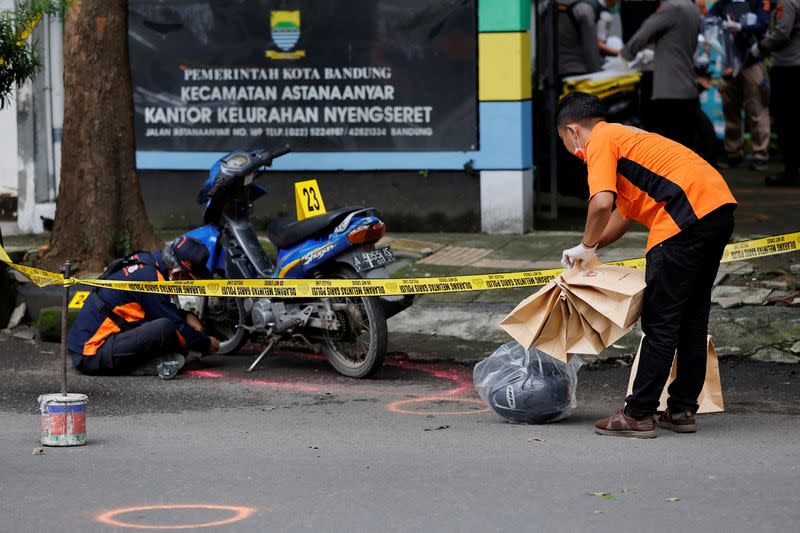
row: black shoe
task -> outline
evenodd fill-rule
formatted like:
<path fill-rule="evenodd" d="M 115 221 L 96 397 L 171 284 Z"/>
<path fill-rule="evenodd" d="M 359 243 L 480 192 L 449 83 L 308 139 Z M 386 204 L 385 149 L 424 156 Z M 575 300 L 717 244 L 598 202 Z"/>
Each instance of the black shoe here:
<path fill-rule="evenodd" d="M 743 159 L 741 156 L 735 156 L 727 155 L 717 161 L 717 165 L 719 168 L 726 169 L 738 167 L 742 163 Z"/>
<path fill-rule="evenodd" d="M 751 162 L 751 167 L 754 171 L 761 172 L 765 172 L 768 168 L 768 161 L 763 159 L 756 159 L 754 158 Z"/>
<path fill-rule="evenodd" d="M 777 186 L 781 187 L 792 186 L 800 186 L 800 175 L 788 176 L 784 173 L 779 174 L 771 175 L 766 176 L 765 181 L 766 186 Z"/>

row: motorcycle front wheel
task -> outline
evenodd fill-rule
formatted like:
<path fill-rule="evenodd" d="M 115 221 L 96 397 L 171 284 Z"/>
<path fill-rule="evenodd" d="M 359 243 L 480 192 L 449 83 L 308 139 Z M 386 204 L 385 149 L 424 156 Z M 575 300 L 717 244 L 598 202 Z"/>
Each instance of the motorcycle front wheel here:
<path fill-rule="evenodd" d="M 247 342 L 247 330 L 238 326 L 247 324 L 247 318 L 242 298 L 220 297 L 200 297 L 202 309 L 201 314 L 201 320 L 207 334 L 216 337 L 220 342 L 220 346 L 216 354 L 225 355 L 237 352 Z"/>
<path fill-rule="evenodd" d="M 354 378 L 364 378 L 374 375 L 381 367 L 387 351 L 388 341 L 388 333 L 386 320 L 379 299 L 375 297 L 354 297 L 350 298 L 331 298 L 332 303 L 347 305 L 344 309 L 336 312 L 344 327 L 335 334 L 328 334 L 322 340 L 321 345 L 323 353 L 334 368 L 343 375 Z M 358 279 L 362 277 L 347 265 L 336 265 L 320 273 L 319 277 L 331 279 Z"/>

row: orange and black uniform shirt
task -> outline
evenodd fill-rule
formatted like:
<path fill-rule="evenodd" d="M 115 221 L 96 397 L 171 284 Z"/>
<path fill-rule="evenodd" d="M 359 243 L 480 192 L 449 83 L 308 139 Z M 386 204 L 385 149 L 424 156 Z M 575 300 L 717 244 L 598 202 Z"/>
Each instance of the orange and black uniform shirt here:
<path fill-rule="evenodd" d="M 210 347 L 210 340 L 205 334 L 195 331 L 185 320 L 185 313 L 175 306 L 168 295 L 122 291 L 98 288 L 86 301 L 68 335 L 68 349 L 73 355 L 94 356 L 110 336 L 121 332 L 120 328 L 109 318 L 100 312 L 94 300 L 99 296 L 114 313 L 133 326 L 161 318 L 167 318 L 174 323 L 180 348 L 207 353 Z M 143 263 L 126 266 L 116 272 L 109 275 L 108 279 L 130 281 L 164 281 L 164 276 L 158 267 L 160 252 L 142 253 L 135 257 Z"/>
<path fill-rule="evenodd" d="M 650 229 L 647 243 L 647 250 L 686 229 L 709 213 L 724 205 L 737 203 L 723 177 L 710 165 L 694 152 L 680 144 L 659 135 L 623 125 L 601 122 L 595 125 L 585 147 L 590 197 L 602 191 L 610 191 L 616 195 L 616 207 L 623 218 L 635 220 Z"/>

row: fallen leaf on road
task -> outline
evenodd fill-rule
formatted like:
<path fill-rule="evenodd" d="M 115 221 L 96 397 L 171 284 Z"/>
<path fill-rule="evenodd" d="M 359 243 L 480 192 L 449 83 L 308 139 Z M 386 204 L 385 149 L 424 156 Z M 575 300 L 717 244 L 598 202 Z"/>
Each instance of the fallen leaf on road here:
<path fill-rule="evenodd" d="M 433 415 L 428 415 L 424 418 L 428 419 L 432 419 L 436 417 Z"/>
<path fill-rule="evenodd" d="M 271 411 L 277 409 L 277 407 L 268 405 L 261 408 L 262 411 Z"/>
<path fill-rule="evenodd" d="M 595 496 L 601 497 L 607 500 L 615 500 L 616 498 L 614 494 L 610 492 L 586 492 L 586 495 Z"/>
<path fill-rule="evenodd" d="M 671 498 L 666 498 L 665 501 L 670 502 L 679 502 L 680 500 L 680 498 L 674 497 L 669 497 Z"/>
<path fill-rule="evenodd" d="M 623 487 L 621 490 L 621 493 L 625 494 L 630 493 L 635 494 L 639 493 L 637 489 L 631 489 Z"/>
<path fill-rule="evenodd" d="M 448 429 L 451 426 L 447 425 L 443 425 L 436 428 L 425 428 L 424 431 L 435 431 Z"/>
<path fill-rule="evenodd" d="M 544 442 L 544 439 L 536 437 L 531 438 L 527 439 L 527 442 Z"/>
<path fill-rule="evenodd" d="M 594 514 L 605 514 L 606 512 L 607 511 L 596 509 L 598 510 L 594 510 Z"/>
<path fill-rule="evenodd" d="M 44 449 L 39 447 L 33 449 L 33 455 L 40 455 L 44 454 Z"/>

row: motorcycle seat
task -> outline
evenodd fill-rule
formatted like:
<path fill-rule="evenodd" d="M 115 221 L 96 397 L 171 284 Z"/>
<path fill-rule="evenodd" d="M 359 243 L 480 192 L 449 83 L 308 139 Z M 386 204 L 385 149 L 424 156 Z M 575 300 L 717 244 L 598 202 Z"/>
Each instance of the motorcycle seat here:
<path fill-rule="evenodd" d="M 287 249 L 304 240 L 338 224 L 353 212 L 364 209 L 363 207 L 346 207 L 299 221 L 288 217 L 275 220 L 267 227 L 267 236 L 274 245 L 282 249 Z"/>

